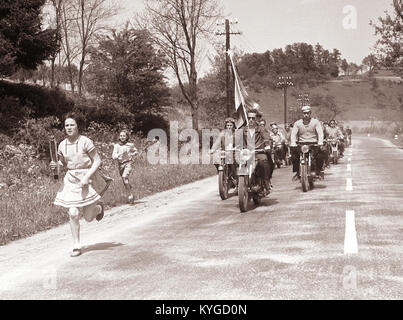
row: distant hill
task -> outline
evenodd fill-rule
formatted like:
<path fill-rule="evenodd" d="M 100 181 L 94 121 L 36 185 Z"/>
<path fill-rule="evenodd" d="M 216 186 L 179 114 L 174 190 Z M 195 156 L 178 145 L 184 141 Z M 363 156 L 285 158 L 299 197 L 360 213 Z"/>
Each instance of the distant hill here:
<path fill-rule="evenodd" d="M 334 96 L 337 105 L 343 112 L 335 118 L 346 121 L 368 121 L 372 118 L 382 121 L 392 121 L 403 120 L 403 85 L 392 81 L 355 79 L 357 80 L 344 80 L 330 81 L 316 87 L 300 89 L 293 87 L 289 87 L 287 93 L 288 120 L 293 110 L 299 110 L 297 98 L 299 93 L 308 93 L 312 102 L 316 96 L 323 96 L 330 95 Z M 267 120 L 282 123 L 284 118 L 284 106 L 282 90 L 265 89 L 258 93 L 254 92 L 249 89 L 249 95 L 258 101 L 261 106 Z M 313 114 L 320 107 L 313 107 Z"/>

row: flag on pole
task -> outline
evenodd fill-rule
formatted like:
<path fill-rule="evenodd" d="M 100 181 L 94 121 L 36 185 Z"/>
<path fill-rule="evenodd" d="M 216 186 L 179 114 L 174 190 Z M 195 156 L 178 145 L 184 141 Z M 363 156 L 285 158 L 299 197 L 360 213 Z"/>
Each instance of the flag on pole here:
<path fill-rule="evenodd" d="M 227 53 L 229 55 L 234 76 L 235 83 L 234 86 L 235 92 L 234 96 L 235 104 L 235 109 L 237 116 L 236 123 L 236 127 L 239 128 L 245 125 L 248 125 L 247 112 L 252 109 L 260 113 L 259 105 L 249 97 L 247 92 L 239 76 L 233 60 L 233 52 L 229 49 Z"/>
<path fill-rule="evenodd" d="M 233 52 L 229 49 L 227 53 L 229 55 L 234 76 L 235 80 L 235 85 L 234 83 L 235 91 L 234 97 L 235 103 L 235 109 L 237 116 L 236 123 L 236 127 L 239 128 L 243 126 L 248 124 L 247 114 L 245 100 L 245 96 L 248 96 L 247 95 L 246 91 L 241 82 L 234 64 L 233 57 Z"/>

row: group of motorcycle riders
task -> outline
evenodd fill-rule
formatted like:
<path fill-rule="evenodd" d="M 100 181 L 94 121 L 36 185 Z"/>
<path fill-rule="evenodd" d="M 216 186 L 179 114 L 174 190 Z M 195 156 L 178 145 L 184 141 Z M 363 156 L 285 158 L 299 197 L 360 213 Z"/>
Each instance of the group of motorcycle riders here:
<path fill-rule="evenodd" d="M 267 195 L 272 188 L 271 180 L 275 166 L 288 165 L 291 159 L 292 166 L 292 170 L 295 174 L 292 179 L 296 181 L 300 180 L 300 158 L 301 146 L 304 144 L 312 144 L 312 170 L 321 181 L 324 177 L 324 169 L 330 166 L 331 149 L 329 142 L 337 140 L 338 146 L 339 158 L 343 157 L 345 144 L 350 145 L 352 132 L 348 125 L 345 129 L 333 119 L 328 122 L 322 122 L 312 116 L 310 105 L 301 106 L 302 118 L 291 124 L 285 124 L 285 130 L 284 135 L 279 129 L 278 125 L 274 122 L 270 122 L 270 128 L 266 128 L 266 121 L 263 117 L 262 113 L 257 109 L 252 109 L 247 112 L 248 126 L 244 126 L 238 129 L 236 129 L 236 121 L 230 117 L 225 119 L 225 129 L 220 136 L 211 147 L 211 154 L 217 150 L 228 150 L 234 147 L 236 143 L 234 139 L 236 130 L 242 131 L 243 141 L 250 139 L 254 139 L 255 156 L 257 160 L 256 168 L 264 181 L 262 193 Z M 232 186 L 237 190 L 237 163 L 228 164 L 229 172 L 228 176 L 233 182 Z"/>

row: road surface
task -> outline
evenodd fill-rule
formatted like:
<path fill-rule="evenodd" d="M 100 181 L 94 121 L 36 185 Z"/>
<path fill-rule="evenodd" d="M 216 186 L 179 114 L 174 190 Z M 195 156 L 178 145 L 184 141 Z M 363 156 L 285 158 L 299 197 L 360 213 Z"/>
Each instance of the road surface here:
<path fill-rule="evenodd" d="M 399 299 L 403 298 L 402 256 L 403 224 L 402 220 L 403 204 L 403 151 L 386 141 L 370 137 L 353 138 L 353 146 L 346 150 L 345 157 L 326 171 L 325 181 L 317 182 L 314 190 L 303 194 L 299 183 L 291 181 L 292 174 L 290 167 L 277 169 L 274 173 L 274 191 L 257 207 L 252 207 L 247 213 L 240 213 L 236 195 L 223 202 L 218 195 L 217 177 L 209 178 L 143 199 L 134 204 L 108 210 L 102 222 L 81 223 L 83 254 L 75 259 L 69 256 L 71 241 L 70 228 L 67 224 L 29 238 L 16 241 L 0 248 L 0 299 Z"/>

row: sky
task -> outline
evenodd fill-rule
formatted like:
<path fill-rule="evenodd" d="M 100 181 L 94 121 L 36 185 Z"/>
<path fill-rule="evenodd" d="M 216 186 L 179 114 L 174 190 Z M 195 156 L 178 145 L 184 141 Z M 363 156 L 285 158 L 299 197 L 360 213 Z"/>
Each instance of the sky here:
<path fill-rule="evenodd" d="M 231 26 L 232 31 L 240 31 L 242 35 L 231 35 L 231 46 L 249 53 L 256 52 L 260 53 L 277 48 L 283 48 L 288 44 L 303 42 L 314 45 L 319 43 L 331 52 L 335 48 L 339 49 L 342 55 L 349 62 L 360 64 L 364 57 L 368 55 L 376 40 L 373 27 L 368 24 L 370 20 L 376 21 L 379 16 L 384 16 L 385 9 L 392 13 L 392 0 L 216 0 L 223 5 L 225 17 L 229 19 L 237 19 L 238 23 Z M 119 0 L 124 11 L 116 18 L 116 22 L 122 22 L 133 17 L 134 13 L 143 8 L 143 0 Z M 226 39 L 221 35 L 223 43 Z"/>

